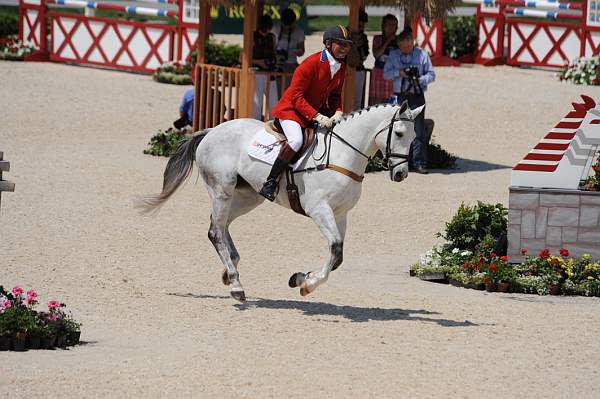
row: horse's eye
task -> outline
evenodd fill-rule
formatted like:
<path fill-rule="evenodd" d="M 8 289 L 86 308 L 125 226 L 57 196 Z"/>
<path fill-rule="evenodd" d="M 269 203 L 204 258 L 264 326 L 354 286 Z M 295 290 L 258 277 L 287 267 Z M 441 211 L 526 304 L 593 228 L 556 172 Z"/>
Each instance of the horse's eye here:
<path fill-rule="evenodd" d="M 396 134 L 398 138 L 402 138 L 403 137 L 403 133 L 401 132 L 396 132 Z"/>

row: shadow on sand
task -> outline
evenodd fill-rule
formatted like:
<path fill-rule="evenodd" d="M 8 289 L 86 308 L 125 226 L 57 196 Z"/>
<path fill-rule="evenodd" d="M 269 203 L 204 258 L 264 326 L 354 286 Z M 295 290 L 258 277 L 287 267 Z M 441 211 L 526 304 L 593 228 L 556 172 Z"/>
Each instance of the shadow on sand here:
<path fill-rule="evenodd" d="M 334 316 L 341 317 L 352 322 L 387 321 L 393 321 L 402 320 L 435 323 L 444 327 L 471 327 L 479 325 L 466 320 L 462 321 L 425 317 L 421 315 L 439 315 L 440 313 L 421 309 L 421 310 L 360 307 L 345 305 L 343 306 L 320 302 L 314 302 L 291 300 L 282 300 L 258 298 L 249 298 L 245 304 L 236 303 L 234 306 L 242 311 L 248 311 L 255 308 L 265 309 L 286 310 L 298 310 L 307 316 Z M 222 299 L 233 300 L 228 296 L 218 296 L 199 294 L 185 293 L 168 293 L 167 295 L 190 298 L 203 299 Z M 337 320 L 330 320 L 333 322 L 340 322 Z"/>
<path fill-rule="evenodd" d="M 453 174 L 475 172 L 484 172 L 502 169 L 509 169 L 513 167 L 479 160 L 476 160 L 459 158 L 456 162 L 456 169 L 430 169 L 430 173 L 439 174 Z"/>

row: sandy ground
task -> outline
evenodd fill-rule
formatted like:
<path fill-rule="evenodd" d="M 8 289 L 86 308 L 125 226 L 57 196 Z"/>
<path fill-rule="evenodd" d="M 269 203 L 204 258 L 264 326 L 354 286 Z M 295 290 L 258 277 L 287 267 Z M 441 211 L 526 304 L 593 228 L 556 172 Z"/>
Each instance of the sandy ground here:
<path fill-rule="evenodd" d="M 135 196 L 159 191 L 166 159 L 141 154 L 150 136 L 159 128 L 167 128 L 176 117 L 178 101 L 186 88 L 159 84 L 146 76 L 55 64 L 0 62 L 0 148 L 12 165 L 5 177 L 16 183 L 16 192 L 3 194 L 0 216 L 0 283 L 9 288 L 17 284 L 38 289 L 42 300 L 55 299 L 66 302 L 83 325 L 84 345 L 67 350 L 0 353 L 0 397 L 163 397 L 167 395 L 214 398 L 443 397 L 599 397 L 599 298 L 543 297 L 488 293 L 426 283 L 408 276 L 409 265 L 436 242 L 435 235 L 463 201 L 480 200 L 507 203 L 510 168 L 563 115 L 581 92 L 600 98 L 600 89 L 560 84 L 550 72 L 506 68 L 438 68 L 438 80 L 430 87 L 427 115 L 436 120 L 435 140 L 462 158 L 457 170 L 410 176 L 404 183 L 391 183 L 385 173 L 367 175 L 359 204 L 350 214 L 344 263 L 327 284 L 305 299 L 286 285 L 290 274 L 318 267 L 327 259 L 326 243 L 311 221 L 269 203 L 234 223 L 232 232 L 242 256 L 241 277 L 249 299 L 247 307 L 236 304 L 220 281 L 222 266 L 206 236 L 209 222 L 208 199 L 202 184 L 191 181 L 153 218 L 140 217 L 132 207 Z"/>

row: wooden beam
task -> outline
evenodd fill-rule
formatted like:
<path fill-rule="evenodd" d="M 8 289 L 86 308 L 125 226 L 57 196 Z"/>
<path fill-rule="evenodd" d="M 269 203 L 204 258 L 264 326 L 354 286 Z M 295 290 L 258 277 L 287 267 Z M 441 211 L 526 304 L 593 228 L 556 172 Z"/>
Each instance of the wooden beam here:
<path fill-rule="evenodd" d="M 242 53 L 242 63 L 240 100 L 240 112 L 237 116 L 243 118 L 252 116 L 253 106 L 254 84 L 254 75 L 250 69 L 252 60 L 253 40 L 253 36 L 256 29 L 256 11 L 252 0 L 245 0 L 244 5 L 244 33 Z"/>
<path fill-rule="evenodd" d="M 2 161 L 4 160 L 0 161 L 0 172 L 8 172 L 10 169 L 10 162 L 8 161 Z"/>
<path fill-rule="evenodd" d="M 343 108 L 344 112 L 349 112 L 353 111 L 354 106 L 355 90 L 361 89 L 356 87 L 356 72 L 355 68 L 347 66 L 346 71 L 345 82 L 343 92 Z M 352 0 L 351 5 L 350 3 L 349 27 L 352 32 L 357 32 L 359 23 L 359 11 L 361 7 L 364 7 L 364 0 Z"/>

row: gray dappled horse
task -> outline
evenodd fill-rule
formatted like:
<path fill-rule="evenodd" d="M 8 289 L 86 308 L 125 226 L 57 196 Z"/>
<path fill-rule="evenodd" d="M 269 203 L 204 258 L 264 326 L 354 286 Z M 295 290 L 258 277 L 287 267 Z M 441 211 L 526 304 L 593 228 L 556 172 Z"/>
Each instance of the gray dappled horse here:
<path fill-rule="evenodd" d="M 298 186 L 301 204 L 307 216 L 315 222 L 328 241 L 331 257 L 322 268 L 305 273 L 299 272 L 292 275 L 289 281 L 290 287 L 300 287 L 300 294 L 305 296 L 327 281 L 330 272 L 342 264 L 343 247 L 348 211 L 354 207 L 361 194 L 361 181 L 369 159 L 380 149 L 385 156 L 391 180 L 399 182 L 408 176 L 408 154 L 411 143 L 415 137 L 414 120 L 424 107 L 410 110 L 405 102 L 401 105 L 382 104 L 348 114 L 330 130 L 320 129 L 317 134 L 317 144 L 312 154 L 306 157 L 295 174 L 295 181 Z M 188 177 L 196 160 L 200 174 L 205 182 L 212 205 L 211 222 L 208 235 L 226 269 L 223 273 L 222 280 L 227 285 L 231 285 L 231 296 L 240 301 L 245 301 L 245 295 L 237 268 L 240 258 L 228 230 L 230 224 L 234 219 L 251 211 L 265 200 L 258 193 L 272 166 L 248 156 L 247 150 L 251 141 L 259 130 L 264 128 L 263 122 L 251 119 L 239 119 L 226 122 L 197 134 L 181 143 L 176 152 L 169 160 L 164 173 L 162 193 L 144 199 L 142 206 L 147 212 L 159 208 Z M 275 202 L 282 206 L 291 208 L 286 190 L 281 188 Z"/>

